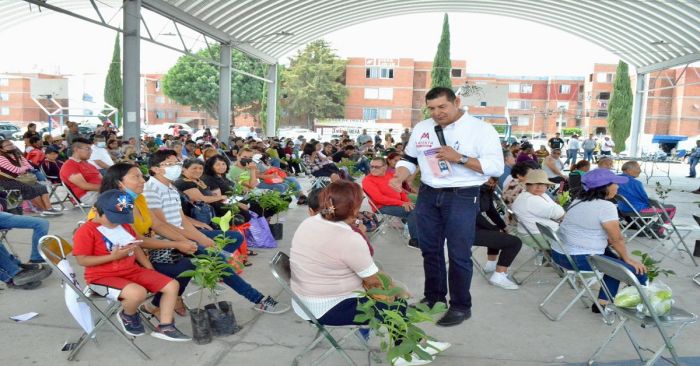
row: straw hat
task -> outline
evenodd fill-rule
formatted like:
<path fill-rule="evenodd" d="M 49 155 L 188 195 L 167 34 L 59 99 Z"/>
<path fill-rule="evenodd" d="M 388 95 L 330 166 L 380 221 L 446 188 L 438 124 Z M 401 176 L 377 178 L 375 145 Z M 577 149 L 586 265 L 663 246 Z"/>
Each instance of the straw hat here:
<path fill-rule="evenodd" d="M 540 169 L 533 169 L 528 171 L 526 175 L 526 184 L 541 184 L 554 185 L 554 183 L 549 180 L 545 171 Z"/>

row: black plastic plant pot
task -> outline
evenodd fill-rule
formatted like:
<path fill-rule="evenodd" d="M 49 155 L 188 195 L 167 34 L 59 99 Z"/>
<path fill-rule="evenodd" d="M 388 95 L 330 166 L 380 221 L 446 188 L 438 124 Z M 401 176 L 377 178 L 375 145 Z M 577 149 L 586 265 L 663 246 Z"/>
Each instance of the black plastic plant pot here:
<path fill-rule="evenodd" d="M 281 240 L 283 237 L 283 223 L 277 223 L 273 224 L 269 224 L 270 228 L 270 230 L 275 240 Z"/>
<path fill-rule="evenodd" d="M 207 310 L 201 309 L 190 309 L 190 316 L 192 328 L 193 336 L 193 341 L 197 344 L 202 345 L 210 343 L 212 340 L 212 330 L 210 326 L 210 322 Z"/>
<path fill-rule="evenodd" d="M 209 323 L 213 336 L 226 336 L 234 334 L 240 329 L 237 325 L 231 302 L 227 301 L 221 301 L 216 304 L 209 304 L 204 307 L 208 315 Z"/>

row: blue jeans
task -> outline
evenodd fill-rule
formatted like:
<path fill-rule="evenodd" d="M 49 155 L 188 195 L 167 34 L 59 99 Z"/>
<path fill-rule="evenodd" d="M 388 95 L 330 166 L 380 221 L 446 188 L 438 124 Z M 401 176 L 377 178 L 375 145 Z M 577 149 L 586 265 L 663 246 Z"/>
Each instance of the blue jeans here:
<path fill-rule="evenodd" d="M 585 160 L 590 162 L 593 161 L 593 151 L 592 149 L 588 150 L 589 149 L 584 149 L 584 158 Z"/>
<path fill-rule="evenodd" d="M 577 154 L 578 154 L 578 150 L 567 150 L 567 158 L 564 164 L 568 164 L 570 160 L 571 162 L 570 166 L 571 165 L 576 164 Z"/>
<path fill-rule="evenodd" d="M 270 158 L 270 165 L 273 167 L 280 168 L 280 162 L 281 162 L 279 158 Z"/>
<path fill-rule="evenodd" d="M 260 182 L 256 188 L 273 190 L 281 193 L 285 193 L 286 192 L 288 188 L 287 184 L 283 183 L 275 184 L 269 184 L 264 182 Z"/>
<path fill-rule="evenodd" d="M 43 218 L 10 214 L 6 212 L 0 212 L 0 229 L 11 229 L 20 228 L 33 230 L 32 239 L 32 244 L 30 258 L 31 261 L 43 261 L 42 257 L 40 256 L 38 247 L 40 238 L 48 234 L 49 222 Z"/>
<path fill-rule="evenodd" d="M 633 273 L 634 273 L 641 284 L 645 284 L 647 280 L 646 274 L 639 275 L 635 273 L 635 269 L 631 266 L 623 261 L 607 247 L 603 255 L 603 256 L 616 262 L 622 264 L 626 267 Z M 571 257 L 575 264 L 578 266 L 579 270 L 588 271 L 593 271 L 587 259 L 591 255 L 572 255 Z M 604 274 L 603 280 L 613 297 L 617 294 L 620 282 L 618 280 Z M 558 264 L 566 268 L 573 270 L 573 269 L 565 255 L 559 253 L 552 249 L 552 259 Z M 601 300 L 609 300 L 602 287 L 601 288 L 598 297 Z"/>
<path fill-rule="evenodd" d="M 689 176 L 694 177 L 696 176 L 696 166 L 700 160 L 700 157 L 690 157 L 689 162 L 690 167 L 689 170 Z"/>
<path fill-rule="evenodd" d="M 287 186 L 291 188 L 296 192 L 301 192 L 302 188 L 301 185 L 296 178 L 292 177 L 288 177 L 286 178 L 285 178 L 284 182 Z"/>
<path fill-rule="evenodd" d="M 20 261 L 9 253 L 4 245 L 0 245 L 0 281 L 6 282 L 10 282 L 11 279 L 20 272 L 21 272 Z"/>
<path fill-rule="evenodd" d="M 415 210 L 410 211 L 406 211 L 402 206 L 383 206 L 378 210 L 383 214 L 391 216 L 399 217 L 403 219 L 406 219 L 411 239 L 418 239 L 418 231 L 417 227 Z"/>
<path fill-rule="evenodd" d="M 472 306 L 470 287 L 473 270 L 473 265 L 471 255 L 471 248 L 474 242 L 476 216 L 479 211 L 479 187 L 472 187 L 455 190 L 440 190 L 421 184 L 415 210 L 417 216 L 421 218 L 417 223 L 419 243 L 423 256 L 425 280 L 424 295 L 429 301 L 445 301 L 449 284 L 450 306 L 456 310 L 463 311 L 469 310 Z M 449 273 L 446 267 L 444 251 L 445 239 L 447 243 L 449 259 Z"/>
<path fill-rule="evenodd" d="M 370 165 L 369 160 L 363 157 L 358 160 L 356 165 L 356 169 L 362 172 L 363 174 L 368 175 L 370 171 Z"/>

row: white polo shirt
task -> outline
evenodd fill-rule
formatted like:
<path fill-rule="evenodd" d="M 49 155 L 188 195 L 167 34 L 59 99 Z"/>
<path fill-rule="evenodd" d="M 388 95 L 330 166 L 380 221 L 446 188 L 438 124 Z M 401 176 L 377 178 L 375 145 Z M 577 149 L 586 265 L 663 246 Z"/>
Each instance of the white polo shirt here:
<path fill-rule="evenodd" d="M 177 227 L 183 228 L 182 222 L 180 194 L 172 184 L 166 185 L 159 181 L 155 177 L 151 177 L 145 184 L 143 194 L 146 199 L 149 209 L 161 209 L 167 222 Z"/>
<path fill-rule="evenodd" d="M 443 133 L 447 146 L 450 146 L 463 155 L 478 159 L 483 170 L 483 174 L 472 170 L 459 163 L 450 163 L 451 173 L 446 176 L 438 177 L 433 173 L 424 152 L 436 148 L 440 148 L 440 144 L 435 131 L 436 122 L 431 118 L 418 123 L 415 127 L 404 150 L 406 155 L 417 158 L 421 171 L 421 182 L 433 188 L 464 187 L 472 187 L 479 186 L 486 182 L 489 177 L 498 177 L 502 175 L 504 168 L 503 154 L 498 134 L 492 125 L 469 115 L 465 112 L 461 118 L 443 129 Z M 417 167 L 410 162 L 402 160 L 397 163 L 397 167 L 405 167 L 413 174 Z"/>
<path fill-rule="evenodd" d="M 115 165 L 107 149 L 99 147 L 92 145 L 91 148 L 91 155 L 88 162 L 98 169 L 104 169 L 95 163 L 96 160 L 100 160 L 109 166 Z"/>

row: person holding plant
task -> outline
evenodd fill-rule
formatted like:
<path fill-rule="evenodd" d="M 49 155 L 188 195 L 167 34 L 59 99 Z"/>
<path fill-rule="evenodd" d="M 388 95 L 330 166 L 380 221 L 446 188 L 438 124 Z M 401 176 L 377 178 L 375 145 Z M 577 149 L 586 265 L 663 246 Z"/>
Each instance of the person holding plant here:
<path fill-rule="evenodd" d="M 361 235 L 352 229 L 356 222 L 362 201 L 362 189 L 356 184 L 344 181 L 337 181 L 324 188 L 319 195 L 319 213 L 304 220 L 297 229 L 292 240 L 290 252 L 291 288 L 311 311 L 321 324 L 334 326 L 353 325 L 355 316 L 359 314 L 358 303 L 366 302 L 368 298 L 360 297 L 358 293 L 370 289 L 383 287 L 379 270 L 373 260 L 366 242 Z M 424 365 L 432 360 L 420 360 L 413 354 L 414 361 L 409 362 L 401 358 L 392 360 L 394 365 Z M 425 351 L 434 354 L 449 347 L 449 343 L 431 342 Z M 395 309 L 405 318 L 407 307 L 405 300 L 401 296 L 393 301 L 401 302 Z M 303 311 L 293 302 L 294 311 L 303 319 L 309 320 Z M 374 305 L 379 309 L 388 309 L 387 303 L 379 301 Z M 361 324 L 367 324 L 369 320 Z"/>
<path fill-rule="evenodd" d="M 146 334 L 137 310 L 138 306 L 146 300 L 147 292 L 162 293 L 161 301 L 160 324 L 151 335 L 156 338 L 178 342 L 191 341 L 190 337 L 179 331 L 175 326 L 173 314 L 179 289 L 178 282 L 169 277 L 155 271 L 148 258 L 140 247 L 141 243 L 136 238 L 136 234 L 129 224 L 134 222 L 133 208 L 128 195 L 120 190 L 108 190 L 99 195 L 94 205 L 96 214 L 92 219 L 76 230 L 74 237 L 73 254 L 79 264 L 85 268 L 85 279 L 91 289 L 98 294 L 111 295 L 121 300 L 123 309 L 117 317 L 127 335 L 136 336 Z"/>
<path fill-rule="evenodd" d="M 625 244 L 625 239 L 621 232 L 616 205 L 610 201 L 618 192 L 618 184 L 627 184 L 628 177 L 618 176 L 606 169 L 595 169 L 585 174 L 582 178 L 583 191 L 571 204 L 559 228 L 559 233 L 562 245 L 566 248 L 559 248 L 557 244 L 552 246 L 552 258 L 558 264 L 566 268 L 573 269 L 564 253 L 568 253 L 581 271 L 592 271 L 587 257 L 593 255 L 601 255 L 622 264 L 635 274 L 642 284 L 646 283 L 647 278 L 646 274 L 647 268 L 640 262 L 632 259 Z M 619 281 L 605 274 L 603 280 L 614 297 L 619 287 Z M 599 293 L 599 303 L 604 306 L 609 300 L 602 288 Z M 600 308 L 594 304 L 591 309 L 595 313 L 600 313 Z"/>
<path fill-rule="evenodd" d="M 223 233 L 236 241 L 223 249 L 230 254 L 242 243 L 243 237 L 240 233 L 233 231 L 214 230 L 210 227 L 185 216 L 182 210 L 178 191 L 173 187 L 171 182 L 180 176 L 181 170 L 176 159 L 176 153 L 171 150 L 161 150 L 154 153 L 149 160 L 149 170 L 151 178 L 144 186 L 143 191 L 151 216 L 156 217 L 160 223 L 167 226 L 172 230 L 189 240 L 193 241 L 204 247 L 209 247 L 216 245 L 212 239 Z M 282 313 L 288 310 L 289 306 L 278 303 L 272 296 L 265 296 L 237 275 L 232 269 L 227 269 L 229 274 L 223 278 L 224 283 L 253 303 L 256 310 L 274 314 Z M 182 272 L 193 268 L 189 263 L 190 267 L 180 268 Z M 197 254 L 201 252 L 203 248 L 198 248 Z M 202 226 L 200 230 L 195 225 Z"/>

